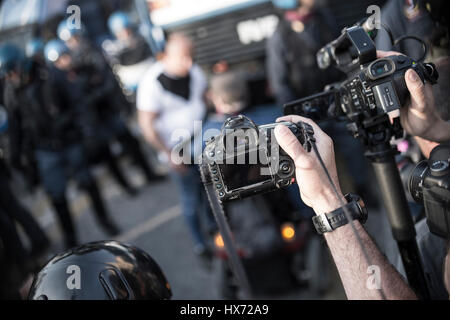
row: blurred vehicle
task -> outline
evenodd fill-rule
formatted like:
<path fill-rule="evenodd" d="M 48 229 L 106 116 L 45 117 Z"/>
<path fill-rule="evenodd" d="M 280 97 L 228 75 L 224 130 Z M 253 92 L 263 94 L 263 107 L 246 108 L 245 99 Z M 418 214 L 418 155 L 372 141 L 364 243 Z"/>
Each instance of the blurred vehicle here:
<path fill-rule="evenodd" d="M 25 50 L 25 44 L 29 42 L 35 35 L 38 31 L 42 31 L 43 26 L 52 21 L 59 21 L 61 16 L 66 14 L 68 0 L 37 0 L 33 1 L 25 0 L 5 0 L 0 2 L 0 43 L 9 42 L 14 43 Z"/>

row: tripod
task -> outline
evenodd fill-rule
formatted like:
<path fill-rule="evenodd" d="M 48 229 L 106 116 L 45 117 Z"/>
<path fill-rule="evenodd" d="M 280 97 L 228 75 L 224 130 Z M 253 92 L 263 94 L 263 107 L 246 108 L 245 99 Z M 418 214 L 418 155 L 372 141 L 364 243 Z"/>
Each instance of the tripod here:
<path fill-rule="evenodd" d="M 413 288 L 420 298 L 425 300 L 429 299 L 429 290 L 426 282 L 421 259 L 415 237 L 416 233 L 399 172 L 395 160 L 395 154 L 398 152 L 389 144 L 392 137 L 400 138 L 403 134 L 403 130 L 400 125 L 398 117 L 391 123 L 388 115 L 384 114 L 361 121 L 350 122 L 347 126 L 350 132 L 357 138 L 361 139 L 366 149 L 365 156 L 371 161 L 381 192 L 382 199 L 385 207 L 393 236 L 397 243 L 409 284 Z"/>

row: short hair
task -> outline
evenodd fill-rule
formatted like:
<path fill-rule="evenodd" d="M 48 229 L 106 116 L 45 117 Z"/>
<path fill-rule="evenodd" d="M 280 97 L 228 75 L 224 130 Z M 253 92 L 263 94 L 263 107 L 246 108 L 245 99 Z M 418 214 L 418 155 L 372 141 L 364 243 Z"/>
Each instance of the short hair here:
<path fill-rule="evenodd" d="M 233 106 L 236 112 L 241 111 L 246 108 L 249 101 L 249 95 L 248 80 L 244 72 L 229 71 L 222 74 L 216 75 L 212 77 L 210 84 L 212 93 L 222 99 L 224 103 Z"/>

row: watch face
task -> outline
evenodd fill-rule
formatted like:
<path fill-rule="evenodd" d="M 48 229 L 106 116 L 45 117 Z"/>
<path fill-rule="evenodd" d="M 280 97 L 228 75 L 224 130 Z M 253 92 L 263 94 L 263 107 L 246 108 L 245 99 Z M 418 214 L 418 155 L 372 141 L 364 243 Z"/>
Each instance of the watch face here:
<path fill-rule="evenodd" d="M 368 212 L 364 202 L 360 197 L 356 203 L 358 206 L 361 214 L 360 218 L 360 222 L 364 224 L 367 220 L 368 216 Z"/>
<path fill-rule="evenodd" d="M 367 220 L 368 216 L 368 212 L 364 202 L 362 198 L 359 196 L 355 194 L 347 194 L 345 197 L 349 203 L 352 202 L 354 202 L 358 208 L 360 215 L 359 221 L 364 224 Z"/>
<path fill-rule="evenodd" d="M 326 215 L 317 215 L 319 216 L 314 216 L 312 219 L 317 232 L 320 234 L 325 234 L 323 233 L 329 232 L 333 230 L 329 224 L 325 216 Z"/>

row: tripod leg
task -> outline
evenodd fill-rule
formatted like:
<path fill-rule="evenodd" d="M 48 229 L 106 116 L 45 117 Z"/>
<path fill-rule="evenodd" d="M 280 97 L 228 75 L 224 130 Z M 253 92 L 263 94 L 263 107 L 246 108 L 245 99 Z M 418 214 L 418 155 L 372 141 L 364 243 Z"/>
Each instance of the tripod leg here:
<path fill-rule="evenodd" d="M 393 155 L 386 155 L 373 161 L 373 166 L 380 188 L 383 200 L 394 238 L 397 242 L 409 283 L 411 286 L 422 299 L 429 299 L 429 292 L 425 277 L 417 244 L 415 237 L 416 233 L 412 216 L 409 209 L 398 169 Z"/>

